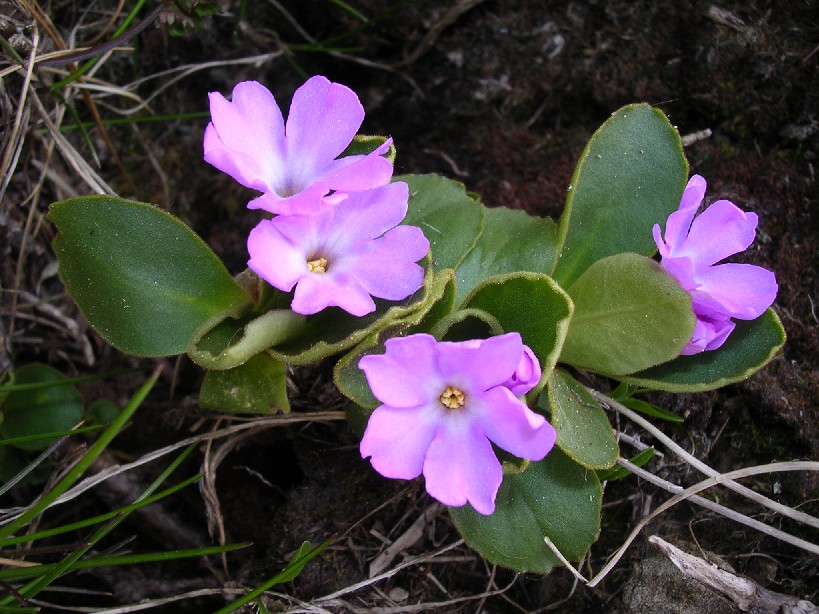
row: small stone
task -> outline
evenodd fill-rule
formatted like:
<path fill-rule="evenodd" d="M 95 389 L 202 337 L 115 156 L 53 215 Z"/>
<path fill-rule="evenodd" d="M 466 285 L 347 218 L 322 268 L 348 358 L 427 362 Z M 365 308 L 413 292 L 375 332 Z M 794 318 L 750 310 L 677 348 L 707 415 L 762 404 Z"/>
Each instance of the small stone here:
<path fill-rule="evenodd" d="M 388 595 L 391 600 L 397 603 L 403 602 L 407 600 L 410 594 L 404 589 L 399 587 L 395 587 L 389 591 Z"/>

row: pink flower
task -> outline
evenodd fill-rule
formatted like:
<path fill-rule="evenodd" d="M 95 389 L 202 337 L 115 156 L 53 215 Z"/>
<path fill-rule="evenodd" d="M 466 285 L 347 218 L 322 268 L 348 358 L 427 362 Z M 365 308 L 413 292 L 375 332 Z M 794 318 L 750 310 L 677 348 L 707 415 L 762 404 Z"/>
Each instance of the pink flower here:
<path fill-rule="evenodd" d="M 754 320 L 774 302 L 778 289 L 774 273 L 759 266 L 733 263 L 715 264 L 726 258 L 747 249 L 753 242 L 758 221 L 756 214 L 743 211 L 727 200 L 716 201 L 695 218 L 696 213 L 705 195 L 706 182 L 700 175 L 694 175 L 687 184 L 678 210 L 667 219 L 664 241 L 658 224 L 653 227 L 653 236 L 662 257 L 662 265 L 692 297 L 692 307 L 697 320 L 693 336 L 681 353 L 687 355 L 718 349 L 734 329 L 735 324 L 730 319 Z"/>
<path fill-rule="evenodd" d="M 389 478 L 412 479 L 424 473 L 427 493 L 448 506 L 461 506 L 469 502 L 481 515 L 493 514 L 495 499 L 503 477 L 502 467 L 492 447 L 492 443 L 516 456 L 535 461 L 540 460 L 553 448 L 557 433 L 543 416 L 531 411 L 506 385 L 524 359 L 525 347 L 518 332 L 486 339 L 457 342 L 439 342 L 428 333 L 387 340 L 385 355 L 366 355 L 358 362 L 376 398 L 383 403 L 371 416 L 360 445 L 362 458 L 370 457 L 375 470 Z"/>
<path fill-rule="evenodd" d="M 337 158 L 350 144 L 364 118 L 364 111 L 355 93 L 346 87 L 315 75 L 295 92 L 286 125 L 273 95 L 257 81 L 246 81 L 236 85 L 230 102 L 217 92 L 209 94 L 212 121 L 207 126 L 204 138 L 204 156 L 206 161 L 231 176 L 244 186 L 264 192 L 247 205 L 252 209 L 259 208 L 275 214 L 312 214 L 318 211 L 323 197 L 336 190 L 342 199 L 344 193 L 371 189 L 388 183 L 392 174 L 392 163 L 382 156 L 389 148 L 389 141 L 370 154 Z"/>
<path fill-rule="evenodd" d="M 337 306 L 356 316 L 362 316 L 377 309 L 372 297 L 396 301 L 407 298 L 423 285 L 424 269 L 416 263 L 429 252 L 429 242 L 419 227 L 398 225 L 407 214 L 408 188 L 406 183 L 398 182 L 367 191 L 353 193 L 338 204 L 322 203 L 316 215 L 290 215 L 262 221 L 252 230 L 248 238 L 249 268 L 273 286 L 285 292 L 295 289 L 291 310 L 304 315 L 314 314 L 330 306 Z"/>
<path fill-rule="evenodd" d="M 528 346 L 524 346 L 524 353 L 517 368 L 510 378 L 502 384 L 512 392 L 515 397 L 520 397 L 526 394 L 531 390 L 539 383 L 541 376 L 541 369 L 540 364 L 536 356 Z"/>

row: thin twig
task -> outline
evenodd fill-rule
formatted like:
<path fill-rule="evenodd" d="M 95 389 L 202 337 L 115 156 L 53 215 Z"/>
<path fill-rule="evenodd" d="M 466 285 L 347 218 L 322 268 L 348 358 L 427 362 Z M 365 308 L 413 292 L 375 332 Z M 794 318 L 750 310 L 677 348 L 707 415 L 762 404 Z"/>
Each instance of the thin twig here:
<path fill-rule="evenodd" d="M 590 393 L 600 402 L 604 405 L 614 409 L 645 429 L 661 442 L 670 450 L 702 473 L 710 477 L 720 476 L 719 472 L 712 468 L 689 453 L 652 424 L 637 413 L 598 391 L 589 388 Z M 815 517 L 772 500 L 740 484 L 730 481 L 719 482 L 731 490 L 759 504 L 785 516 L 819 530 L 819 518 Z"/>
<path fill-rule="evenodd" d="M 633 530 L 624 543 L 607 564 L 588 584 L 591 588 L 596 586 L 609 572 L 613 568 L 642 529 L 652 520 L 671 507 L 684 500 L 692 498 L 692 496 L 717 484 L 722 484 L 735 478 L 786 471 L 819 471 L 819 462 L 803 461 L 791 461 L 744 468 L 709 478 L 681 491 L 658 507 L 650 514 L 642 519 Z M 764 527 L 766 532 L 805 550 L 819 555 L 819 546 L 783 532 L 758 522 L 753 519 L 740 515 L 747 526 L 758 524 Z M 648 473 L 624 459 L 617 459 L 619 464 L 638 474 Z M 734 515 L 733 520 L 741 521 L 738 517 Z"/>
<path fill-rule="evenodd" d="M 457 547 L 464 543 L 463 538 L 432 553 L 414 557 L 403 562 L 391 569 L 383 573 L 376 576 L 344 588 L 314 600 L 318 603 L 334 600 L 348 594 L 370 586 L 382 580 L 390 578 L 402 570 L 408 567 L 426 562 L 432 561 L 436 557 Z"/>

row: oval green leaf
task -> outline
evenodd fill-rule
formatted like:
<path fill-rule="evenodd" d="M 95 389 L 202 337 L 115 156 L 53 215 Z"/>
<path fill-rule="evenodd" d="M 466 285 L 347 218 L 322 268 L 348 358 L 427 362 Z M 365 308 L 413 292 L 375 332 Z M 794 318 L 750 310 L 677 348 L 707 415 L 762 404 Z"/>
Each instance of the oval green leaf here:
<path fill-rule="evenodd" d="M 698 392 L 711 390 L 746 379 L 764 366 L 778 354 L 786 341 L 786 335 L 781 322 L 773 309 L 769 308 L 762 316 L 752 321 L 736 321 L 736 327 L 722 347 L 716 350 L 689 356 L 681 356 L 670 362 L 620 378 L 625 382 L 658 390 L 673 392 Z"/>
<path fill-rule="evenodd" d="M 560 563 L 543 540 L 547 535 L 567 560 L 576 561 L 583 557 L 599 536 L 602 490 L 595 472 L 581 467 L 555 447 L 542 461 L 531 463 L 523 473 L 505 475 L 496 499 L 496 510 L 490 517 L 479 514 L 468 504 L 459 508 L 449 508 L 453 521 L 467 544 L 493 563 L 521 572 L 547 573 Z"/>
<path fill-rule="evenodd" d="M 469 293 L 473 288 L 486 279 L 495 275 L 522 271 L 549 274 L 554 267 L 557 255 L 557 227 L 552 219 L 531 216 L 523 211 L 500 207 L 484 209 L 484 229 L 477 242 L 456 269 L 457 296 L 459 300 Z"/>
<path fill-rule="evenodd" d="M 560 358 L 561 362 L 603 374 L 617 376 L 642 370 L 676 358 L 692 335 L 695 322 L 690 297 L 673 278 L 651 259 L 637 254 L 625 253 L 605 258 L 594 263 L 569 289 L 575 308 Z"/>
<path fill-rule="evenodd" d="M 557 432 L 557 445 L 576 462 L 585 467 L 597 470 L 610 468 L 616 463 L 619 451 L 612 428 L 603 409 L 587 390 L 566 372 L 560 369 L 555 369 L 548 380 L 547 395 L 541 395 L 540 402 L 541 406 L 546 402 L 551 412 L 551 423 Z"/>
<path fill-rule="evenodd" d="M 687 179 L 688 165 L 682 150 L 679 134 L 661 111 L 646 104 L 625 106 L 612 115 L 593 135 L 582 154 L 572 178 L 565 208 L 559 222 L 558 238 L 559 258 L 553 277 L 564 287 L 568 287 L 596 261 L 611 255 L 624 252 L 652 255 L 656 248 L 652 238 L 652 226 L 657 223 L 664 223 L 669 214 L 678 208 Z"/>
<path fill-rule="evenodd" d="M 251 358 L 239 366 L 231 369 L 207 372 L 200 390 L 199 404 L 203 408 L 228 413 L 274 414 L 280 411 L 287 413 L 290 408 L 286 386 L 286 364 L 272 358 L 269 354 L 263 352 Z"/>
<path fill-rule="evenodd" d="M 430 242 L 433 268 L 437 270 L 448 268 L 456 269 L 477 242 L 483 228 L 483 217 L 485 209 L 474 195 L 468 194 L 462 184 L 435 174 L 407 175 L 395 177 L 394 181 L 405 181 L 409 186 L 410 194 L 408 214 L 402 223 L 420 227 Z"/>
<path fill-rule="evenodd" d="M 67 382 L 33 390 L 14 391 L 8 394 L 1 408 L 4 418 L 0 427 L 0 435 L 9 439 L 68 431 L 82 418 L 84 408 L 81 395 L 73 384 Z M 53 382 L 61 382 L 66 379 L 64 375 L 52 367 L 42 364 L 29 364 L 15 372 L 15 384 L 27 384 Z M 23 450 L 43 450 L 54 442 L 54 437 L 15 444 Z"/>
<path fill-rule="evenodd" d="M 52 244 L 59 262 L 59 271 L 69 293 L 93 328 L 118 350 L 140 356 L 167 356 L 184 352 L 195 331 L 208 320 L 223 312 L 236 312 L 250 305 L 250 299 L 236 283 L 210 248 L 188 227 L 178 219 L 151 205 L 108 196 L 87 196 L 52 204 L 47 217 L 59 230 Z"/>

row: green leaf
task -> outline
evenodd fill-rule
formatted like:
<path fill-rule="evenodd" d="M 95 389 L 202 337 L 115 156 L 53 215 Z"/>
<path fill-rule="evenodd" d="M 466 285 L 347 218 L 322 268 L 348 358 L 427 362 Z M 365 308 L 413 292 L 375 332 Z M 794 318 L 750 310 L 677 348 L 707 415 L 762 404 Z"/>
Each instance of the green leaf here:
<path fill-rule="evenodd" d="M 375 299 L 377 311 L 359 318 L 337 308 L 329 308 L 309 318 L 298 336 L 275 346 L 269 350 L 272 356 L 288 364 L 300 365 L 312 363 L 352 348 L 373 333 L 407 319 L 412 320 L 415 314 L 423 315 L 439 300 L 445 295 L 451 272 L 434 273 L 428 270 L 423 287 L 410 297 L 398 302 Z"/>
<path fill-rule="evenodd" d="M 575 308 L 560 358 L 561 362 L 607 375 L 620 375 L 645 369 L 676 358 L 692 335 L 695 322 L 690 297 L 673 278 L 651 259 L 633 253 L 624 253 L 602 259 L 594 263 L 569 289 Z"/>
<path fill-rule="evenodd" d="M 290 409 L 286 386 L 286 366 L 283 362 L 276 360 L 267 353 L 263 352 L 251 358 L 239 366 L 226 370 L 211 370 L 206 373 L 200 392 L 199 405 L 204 408 L 230 413 L 275 414 L 280 410 L 286 413 Z"/>
<path fill-rule="evenodd" d="M 649 416 L 673 423 L 683 423 L 685 418 L 642 400 L 634 398 L 628 398 L 621 401 L 624 406 Z"/>
<path fill-rule="evenodd" d="M 544 274 L 530 273 L 512 273 L 493 277 L 481 283 L 464 301 L 464 307 L 484 310 L 496 318 L 506 332 L 518 331 L 524 342 L 537 355 L 544 373 L 548 373 L 555 365 L 565 338 L 573 308 L 570 298 L 553 279 Z"/>
<path fill-rule="evenodd" d="M 602 491 L 595 473 L 578 465 L 555 447 L 542 461 L 531 463 L 523 473 L 505 475 L 497 496 L 495 512 L 489 516 L 480 515 L 469 505 L 449 510 L 456 526 L 467 544 L 491 562 L 521 572 L 547 573 L 560 563 L 544 542 L 544 536 L 548 536 L 566 558 L 573 562 L 582 558 L 599 535 Z"/>
<path fill-rule="evenodd" d="M 551 422 L 557 432 L 557 445 L 576 462 L 585 467 L 592 469 L 606 469 L 614 465 L 620 452 L 611 426 L 603 409 L 585 388 L 563 370 L 555 369 L 552 373 L 547 385 L 548 395 L 541 395 L 540 406 L 547 404 L 551 412 Z"/>
<path fill-rule="evenodd" d="M 551 219 L 530 216 L 523 211 L 504 208 L 486 208 L 484 214 L 484 229 L 477 243 L 458 266 L 456 273 L 457 295 L 460 300 L 482 281 L 494 275 L 524 271 L 539 273 L 550 273 L 555 265 L 557 254 L 556 235 L 557 227 Z"/>
<path fill-rule="evenodd" d="M 187 350 L 189 357 L 201 367 L 214 370 L 232 369 L 241 365 L 254 356 L 286 340 L 298 336 L 305 326 L 306 317 L 295 313 L 289 309 L 272 309 L 260 315 L 249 314 L 239 319 L 227 317 L 213 326 L 209 321 L 195 333 Z"/>
<path fill-rule="evenodd" d="M 0 433 L 5 438 L 15 438 L 40 435 L 70 430 L 81 418 L 83 413 L 83 403 L 81 395 L 73 384 L 68 383 L 34 390 L 27 390 L 10 392 L 2 406 L 4 421 L 0 425 Z M 58 382 L 65 379 L 62 373 L 52 367 L 42 364 L 32 364 L 21 367 L 15 374 L 15 385 L 45 382 Z M 20 448 L 26 450 L 43 450 L 54 442 L 55 437 L 15 444 Z"/>
<path fill-rule="evenodd" d="M 375 135 L 356 135 L 340 157 L 344 157 L 358 155 L 366 155 L 374 151 L 387 141 L 387 137 Z M 394 163 L 396 155 L 396 148 L 394 144 L 391 144 L 388 150 L 384 155 L 390 162 Z"/>
<path fill-rule="evenodd" d="M 771 307 L 763 315 L 752 321 L 737 321 L 736 327 L 722 347 L 716 350 L 689 356 L 681 356 L 670 362 L 622 378 L 625 382 L 671 392 L 698 392 L 711 390 L 746 379 L 764 366 L 778 354 L 787 339 L 780 320 Z"/>
<path fill-rule="evenodd" d="M 625 106 L 611 116 L 593 135 L 581 156 L 572 179 L 565 209 L 559 221 L 558 244 L 560 255 L 553 277 L 564 287 L 568 287 L 597 260 L 621 252 L 633 252 L 649 256 L 656 250 L 652 237 L 652 226 L 657 223 L 664 224 L 669 214 L 677 209 L 687 180 L 688 166 L 682 150 L 679 134 L 661 111 L 644 104 Z"/>
<path fill-rule="evenodd" d="M 430 242 L 433 268 L 437 270 L 457 267 L 476 244 L 483 228 L 483 218 L 485 209 L 474 195 L 468 194 L 462 184 L 434 174 L 426 175 L 407 175 L 395 177 L 394 181 L 405 181 L 410 187 L 409 211 L 403 223 L 420 227 Z"/>
<path fill-rule="evenodd" d="M 68 291 L 94 329 L 119 350 L 139 356 L 165 356 L 184 353 L 195 331 L 210 319 L 225 312 L 237 313 L 250 305 L 249 298 L 234 281 L 217 257 L 195 233 L 178 219 L 151 205 L 107 196 L 88 196 L 51 204 L 48 217 L 59 230 L 53 246 L 59 262 L 59 270 Z"/>
<path fill-rule="evenodd" d="M 482 339 L 497 335 L 501 335 L 506 332 L 496 318 L 482 309 L 468 308 L 454 311 L 444 318 L 434 327 L 432 334 L 439 340 L 457 342 L 478 339 Z"/>
<path fill-rule="evenodd" d="M 601 482 L 606 481 L 612 481 L 626 477 L 632 474 L 629 470 L 622 466 L 618 466 L 610 469 L 601 470 L 597 472 L 598 478 Z M 639 467 L 643 466 L 654 456 L 655 450 L 653 447 L 649 447 L 636 455 L 630 459 L 631 463 Z"/>
<path fill-rule="evenodd" d="M 104 425 L 110 424 L 119 415 L 120 411 L 119 406 L 109 399 L 99 398 L 89 404 L 85 411 L 86 420 L 91 424 Z"/>

